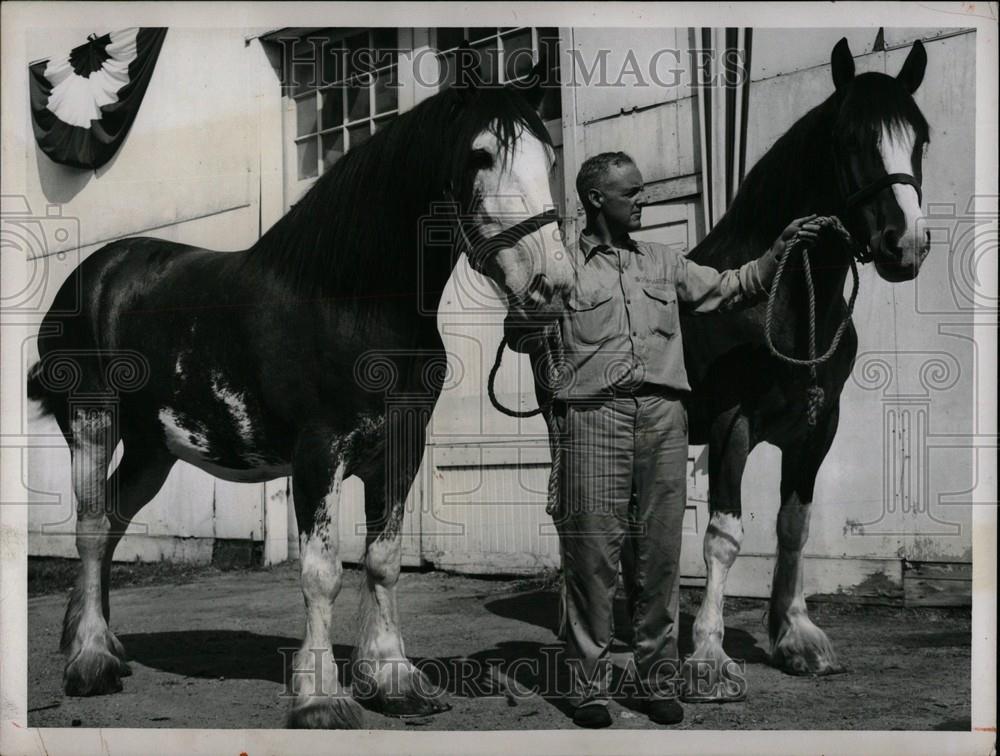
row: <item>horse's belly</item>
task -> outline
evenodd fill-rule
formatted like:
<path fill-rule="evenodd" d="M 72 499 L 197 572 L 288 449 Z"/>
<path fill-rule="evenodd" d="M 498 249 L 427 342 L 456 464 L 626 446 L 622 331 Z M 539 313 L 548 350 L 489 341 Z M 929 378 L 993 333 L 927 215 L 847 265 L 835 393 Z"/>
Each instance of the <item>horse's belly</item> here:
<path fill-rule="evenodd" d="M 213 438 L 212 431 L 205 425 L 169 407 L 164 407 L 159 411 L 158 418 L 164 434 L 165 445 L 170 452 L 179 459 L 195 466 L 218 478 L 232 482 L 261 482 L 289 475 L 291 471 L 290 464 L 274 455 L 242 444 L 225 443 Z"/>

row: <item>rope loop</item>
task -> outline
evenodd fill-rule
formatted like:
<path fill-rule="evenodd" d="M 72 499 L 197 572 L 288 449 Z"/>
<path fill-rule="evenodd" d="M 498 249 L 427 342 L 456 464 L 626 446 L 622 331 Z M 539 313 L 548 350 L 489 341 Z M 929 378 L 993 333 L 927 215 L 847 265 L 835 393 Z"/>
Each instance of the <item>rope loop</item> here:
<path fill-rule="evenodd" d="M 856 249 L 853 239 L 837 216 L 819 217 L 815 221 L 824 230 L 832 231 L 851 248 L 850 267 L 852 278 L 852 289 L 845 314 L 837 328 L 827 350 L 822 355 L 817 356 L 816 332 L 817 324 L 815 286 L 808 252 L 813 245 L 797 235 L 790 240 L 778 264 L 769 294 L 765 319 L 765 339 L 771 355 L 781 361 L 794 366 L 809 367 L 813 382 L 807 391 L 807 418 L 810 426 L 816 426 L 824 400 L 824 393 L 819 384 L 817 368 L 830 360 L 836 351 L 851 319 L 859 290 L 859 276 L 856 263 L 865 259 L 864 251 Z M 774 343 L 775 308 L 778 295 L 779 283 L 786 267 L 794 252 L 800 253 L 808 300 L 809 329 L 808 340 L 808 359 L 801 359 L 781 352 Z"/>

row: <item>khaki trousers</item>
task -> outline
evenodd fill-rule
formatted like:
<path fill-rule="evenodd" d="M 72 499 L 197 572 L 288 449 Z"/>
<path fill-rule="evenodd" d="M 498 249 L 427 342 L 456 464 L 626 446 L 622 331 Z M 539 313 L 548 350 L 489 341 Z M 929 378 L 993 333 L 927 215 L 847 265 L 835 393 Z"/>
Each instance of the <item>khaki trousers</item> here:
<path fill-rule="evenodd" d="M 572 673 L 575 704 L 607 702 L 610 692 L 610 649 L 613 632 L 613 606 L 619 566 L 621 562 L 632 626 L 635 668 L 646 695 L 656 699 L 674 697 L 678 657 L 679 556 L 686 499 L 686 472 L 688 449 L 686 409 L 675 394 L 620 395 L 592 403 L 556 403 L 553 419 L 555 428 L 560 434 L 561 469 L 559 507 L 554 516 L 560 540 L 565 591 L 564 639 Z"/>

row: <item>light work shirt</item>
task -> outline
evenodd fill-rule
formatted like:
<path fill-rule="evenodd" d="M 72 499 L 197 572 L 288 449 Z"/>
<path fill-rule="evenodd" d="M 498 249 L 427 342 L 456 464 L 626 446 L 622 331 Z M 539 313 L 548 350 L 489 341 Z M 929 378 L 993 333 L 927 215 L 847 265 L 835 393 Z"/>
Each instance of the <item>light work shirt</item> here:
<path fill-rule="evenodd" d="M 679 391 L 691 391 L 685 368 L 678 307 L 697 314 L 754 305 L 767 294 L 755 259 L 737 269 L 722 271 L 690 261 L 675 248 L 656 243 L 628 239 L 620 248 L 602 244 L 582 233 L 576 250 L 572 250 L 577 282 L 569 297 L 561 325 L 566 369 L 555 398 L 571 401 L 600 395 L 610 389 L 629 390 L 649 384 Z"/>

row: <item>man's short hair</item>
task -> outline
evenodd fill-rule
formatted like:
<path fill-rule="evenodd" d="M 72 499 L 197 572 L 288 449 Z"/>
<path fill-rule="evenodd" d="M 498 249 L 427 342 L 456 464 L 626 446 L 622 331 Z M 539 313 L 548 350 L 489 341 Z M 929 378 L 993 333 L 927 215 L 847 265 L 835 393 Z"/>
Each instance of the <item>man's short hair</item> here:
<path fill-rule="evenodd" d="M 585 160 L 582 164 L 576 179 L 576 186 L 579 198 L 584 207 L 589 212 L 592 208 L 586 194 L 593 188 L 600 188 L 610 166 L 635 165 L 634 160 L 627 154 L 621 151 L 600 153 Z"/>

